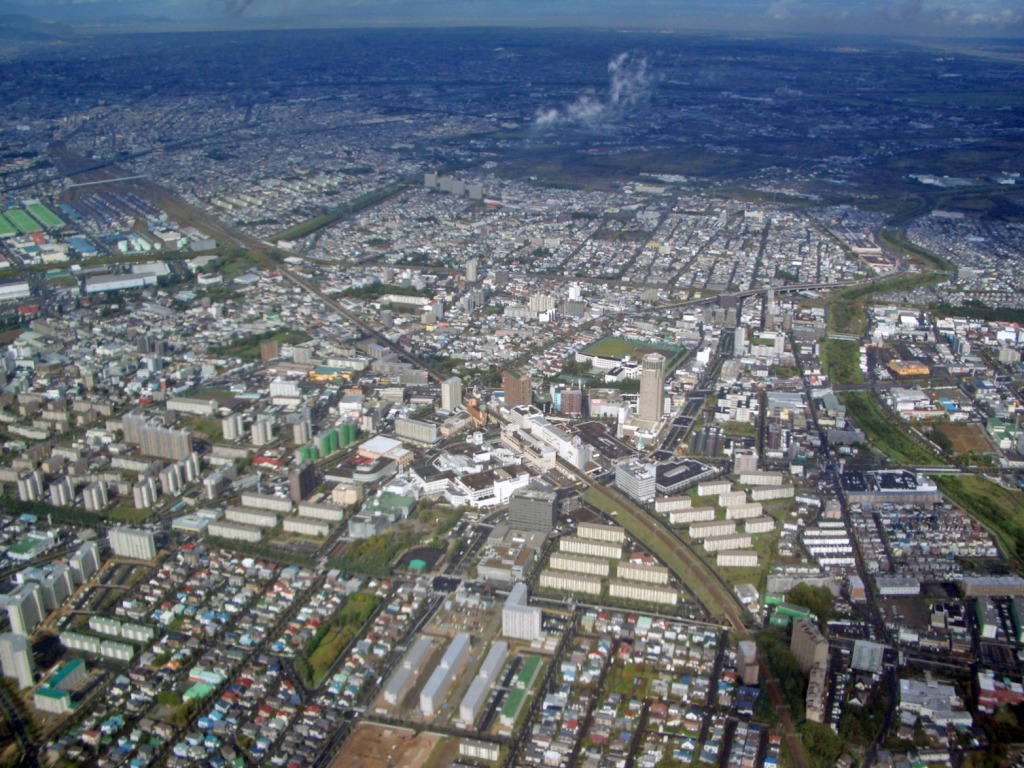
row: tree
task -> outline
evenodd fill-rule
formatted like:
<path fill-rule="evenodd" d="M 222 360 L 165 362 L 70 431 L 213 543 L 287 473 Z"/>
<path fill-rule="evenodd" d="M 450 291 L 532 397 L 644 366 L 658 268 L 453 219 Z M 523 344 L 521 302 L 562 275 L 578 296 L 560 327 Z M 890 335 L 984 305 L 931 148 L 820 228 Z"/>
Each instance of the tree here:
<path fill-rule="evenodd" d="M 795 605 L 807 607 L 818 619 L 823 626 L 834 614 L 834 599 L 830 591 L 825 587 L 819 587 L 806 584 L 799 584 L 787 593 L 787 601 Z"/>
<path fill-rule="evenodd" d="M 828 726 L 810 721 L 806 721 L 799 726 L 798 731 L 801 738 L 811 756 L 822 766 L 833 766 L 844 750 L 844 740 Z"/>

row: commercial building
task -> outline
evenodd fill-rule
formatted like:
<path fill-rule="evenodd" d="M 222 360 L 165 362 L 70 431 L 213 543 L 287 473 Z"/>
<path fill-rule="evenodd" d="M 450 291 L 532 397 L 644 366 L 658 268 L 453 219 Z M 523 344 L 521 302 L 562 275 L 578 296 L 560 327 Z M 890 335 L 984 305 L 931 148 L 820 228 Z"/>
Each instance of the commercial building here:
<path fill-rule="evenodd" d="M 790 647 L 800 671 L 807 675 L 816 663 L 827 663 L 829 644 L 813 622 L 807 619 L 802 618 L 796 620 L 793 625 Z"/>
<path fill-rule="evenodd" d="M 438 425 L 430 422 L 407 418 L 396 418 L 395 423 L 395 435 L 400 439 L 424 446 L 433 446 L 439 441 L 439 430 Z"/>
<path fill-rule="evenodd" d="M 461 379 L 457 376 L 452 376 L 441 383 L 441 401 L 442 409 L 448 411 L 453 411 L 460 407 L 462 403 L 462 384 Z"/>
<path fill-rule="evenodd" d="M 139 560 L 153 560 L 156 556 L 156 550 L 154 534 L 148 531 L 124 527 L 116 527 L 109 530 L 109 541 L 112 551 L 115 556 Z"/>
<path fill-rule="evenodd" d="M 665 358 L 661 354 L 651 353 L 643 357 L 641 362 L 640 393 L 638 403 L 638 415 L 641 420 L 651 422 L 658 422 L 664 414 L 664 402 Z"/>
<path fill-rule="evenodd" d="M 542 638 L 541 621 L 541 609 L 537 607 L 529 607 L 528 602 L 528 593 L 527 584 L 518 581 L 513 587 L 502 609 L 502 634 L 507 637 L 531 642 Z"/>
<path fill-rule="evenodd" d="M 532 404 L 532 384 L 529 376 L 516 371 L 504 371 L 502 375 L 502 384 L 504 395 L 504 402 L 507 407 L 512 408 L 520 406 L 527 406 Z"/>
<path fill-rule="evenodd" d="M 615 485 L 626 494 L 632 498 L 642 503 L 646 503 L 653 500 L 656 494 L 656 465 L 633 457 L 618 461 L 615 466 Z"/>
<path fill-rule="evenodd" d="M 34 676 L 35 666 L 28 639 L 25 635 L 12 632 L 6 632 L 0 635 L 0 667 L 4 676 L 16 680 L 19 688 L 26 688 L 34 685 Z"/>
<path fill-rule="evenodd" d="M 420 710 L 424 717 L 433 717 L 469 656 L 471 645 L 471 640 L 468 634 L 463 633 L 456 636 L 447 649 L 440 663 L 428 680 L 420 694 Z"/>
<path fill-rule="evenodd" d="M 557 494 L 552 487 L 541 481 L 532 481 L 530 484 L 513 492 L 509 500 L 509 526 L 512 530 L 551 533 L 557 521 Z"/>
<path fill-rule="evenodd" d="M 678 601 L 678 592 L 674 589 L 639 583 L 611 580 L 608 585 L 608 593 L 610 597 L 619 598 L 663 605 L 675 606 Z"/>

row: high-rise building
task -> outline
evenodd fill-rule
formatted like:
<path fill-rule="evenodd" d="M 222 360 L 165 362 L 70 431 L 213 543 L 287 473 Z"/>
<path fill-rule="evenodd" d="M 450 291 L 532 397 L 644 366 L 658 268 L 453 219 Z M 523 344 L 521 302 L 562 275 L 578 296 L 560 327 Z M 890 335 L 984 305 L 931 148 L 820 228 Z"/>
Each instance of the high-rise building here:
<path fill-rule="evenodd" d="M 441 386 L 441 401 L 443 410 L 452 411 L 456 410 L 461 405 L 462 399 L 462 384 L 461 379 L 457 376 L 452 376 L 444 381 Z"/>
<path fill-rule="evenodd" d="M 106 483 L 101 480 L 89 484 L 83 490 L 83 501 L 86 511 L 93 512 L 97 512 L 102 511 L 109 501 Z"/>
<path fill-rule="evenodd" d="M 11 593 L 0 596 L 0 607 L 6 608 L 12 632 L 19 635 L 30 636 L 41 621 L 44 615 L 44 611 L 40 585 L 35 582 L 27 582 Z"/>
<path fill-rule="evenodd" d="M 302 445 L 311 441 L 312 437 L 312 426 L 309 419 L 301 419 L 293 424 L 293 442 L 297 445 Z"/>
<path fill-rule="evenodd" d="M 665 358 L 661 354 L 651 353 L 642 358 L 638 412 L 639 418 L 644 421 L 657 422 L 662 418 L 664 411 L 664 396 Z"/>
<path fill-rule="evenodd" d="M 35 665 L 27 637 L 10 632 L 0 633 L 0 665 L 4 676 L 13 678 L 17 681 L 19 689 L 33 686 Z"/>
<path fill-rule="evenodd" d="M 517 371 L 503 371 L 502 378 L 505 405 L 509 407 L 532 405 L 532 384 L 529 376 Z"/>
<path fill-rule="evenodd" d="M 192 437 L 188 430 L 177 430 L 149 424 L 140 429 L 140 452 L 145 455 L 176 461 L 186 459 L 192 452 Z"/>
<path fill-rule="evenodd" d="M 93 542 L 84 542 L 69 560 L 68 565 L 75 583 L 82 584 L 89 580 L 99 569 L 101 564 L 98 546 Z"/>
<path fill-rule="evenodd" d="M 274 423 L 272 418 L 266 417 L 259 417 L 253 424 L 251 428 L 251 441 L 254 446 L 263 446 L 273 441 L 273 429 Z"/>
<path fill-rule="evenodd" d="M 799 668 L 806 676 L 815 664 L 827 664 L 829 644 L 813 622 L 806 619 L 798 619 L 793 623 L 791 642 L 791 650 Z"/>
<path fill-rule="evenodd" d="M 656 465 L 636 458 L 625 458 L 615 464 L 615 485 L 626 494 L 636 500 L 645 503 L 653 499 L 656 493 Z"/>
<path fill-rule="evenodd" d="M 738 474 L 757 472 L 758 467 L 758 454 L 755 448 L 746 449 L 734 448 L 733 453 L 733 473 Z"/>
<path fill-rule="evenodd" d="M 112 551 L 115 556 L 139 560 L 153 560 L 157 554 L 153 532 L 125 527 L 115 527 L 109 531 L 109 540 Z"/>
<path fill-rule="evenodd" d="M 297 468 L 292 470 L 289 474 L 289 496 L 293 502 L 299 503 L 309 496 L 316 489 L 317 483 L 317 474 L 315 464 L 311 461 L 305 461 Z"/>
<path fill-rule="evenodd" d="M 233 440 L 237 439 L 241 436 L 243 428 L 243 418 L 241 414 L 232 414 L 221 421 L 222 429 L 222 434 L 225 440 Z"/>
<path fill-rule="evenodd" d="M 152 507 L 156 504 L 158 493 L 156 479 L 150 476 L 133 485 L 133 499 L 136 509 L 148 509 Z"/>
<path fill-rule="evenodd" d="M 265 340 L 260 343 L 260 352 L 262 362 L 269 362 L 279 357 L 280 347 L 279 342 L 273 338 L 268 340 Z"/>
<path fill-rule="evenodd" d="M 758 685 L 759 669 L 756 644 L 752 641 L 740 641 L 738 644 L 737 663 L 737 670 L 743 684 L 747 686 L 754 686 Z"/>
<path fill-rule="evenodd" d="M 467 282 L 475 282 L 478 278 L 478 269 L 479 263 L 476 258 L 472 258 L 466 261 L 466 278 Z"/>
<path fill-rule="evenodd" d="M 506 637 L 529 641 L 539 640 L 542 636 L 541 623 L 541 609 L 537 607 L 529 607 L 528 602 L 528 589 L 526 584 L 518 581 L 513 587 L 502 609 L 502 634 Z"/>
<path fill-rule="evenodd" d="M 581 390 L 576 389 L 562 391 L 560 396 L 559 409 L 560 412 L 567 415 L 581 415 L 583 411 L 583 394 Z"/>
<path fill-rule="evenodd" d="M 549 534 L 555 526 L 557 518 L 556 506 L 557 496 L 553 488 L 540 481 L 534 481 L 527 486 L 513 492 L 509 502 L 509 528 L 518 531 L 535 531 Z"/>
<path fill-rule="evenodd" d="M 50 500 L 51 504 L 55 506 L 72 506 L 74 502 L 74 488 L 70 480 L 67 476 L 63 476 L 52 483 L 49 488 Z"/>

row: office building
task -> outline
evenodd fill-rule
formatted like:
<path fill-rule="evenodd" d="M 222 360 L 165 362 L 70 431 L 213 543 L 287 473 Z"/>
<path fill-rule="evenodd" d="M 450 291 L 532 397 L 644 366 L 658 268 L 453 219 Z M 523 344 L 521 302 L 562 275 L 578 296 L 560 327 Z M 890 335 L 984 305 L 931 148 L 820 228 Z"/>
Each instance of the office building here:
<path fill-rule="evenodd" d="M 619 461 L 615 466 L 615 485 L 626 494 L 632 498 L 642 503 L 648 502 L 654 499 L 656 492 L 656 465 L 636 458 L 630 458 Z"/>
<path fill-rule="evenodd" d="M 305 461 L 300 466 L 289 473 L 289 496 L 291 500 L 297 503 L 301 502 L 314 492 L 317 486 L 317 473 L 315 464 L 311 461 Z"/>
<path fill-rule="evenodd" d="M 505 404 L 508 408 L 532 405 L 532 384 L 530 378 L 525 374 L 515 371 L 504 371 L 502 375 L 502 382 Z"/>
<path fill-rule="evenodd" d="M 109 540 L 112 551 L 115 556 L 138 560 L 153 560 L 156 556 L 156 549 L 154 536 L 153 532 L 125 527 L 115 527 L 109 531 Z"/>
<path fill-rule="evenodd" d="M 664 399 L 665 357 L 657 353 L 651 353 L 642 358 L 642 367 L 640 381 L 640 394 L 638 404 L 638 416 L 642 421 L 656 422 L 660 420 L 664 413 Z"/>
<path fill-rule="evenodd" d="M 807 619 L 802 618 L 796 620 L 793 624 L 791 643 L 791 650 L 801 672 L 807 675 L 815 664 L 826 664 L 828 656 L 829 644 L 813 622 Z"/>
<path fill-rule="evenodd" d="M 457 376 L 452 376 L 444 381 L 441 386 L 441 399 L 442 409 L 448 411 L 453 411 L 461 405 L 462 399 L 462 384 L 461 379 Z"/>
<path fill-rule="evenodd" d="M 539 607 L 529 607 L 528 602 L 528 593 L 527 584 L 518 581 L 513 587 L 502 609 L 502 634 L 506 637 L 528 641 L 533 641 L 542 638 L 541 623 L 541 611 Z"/>
<path fill-rule="evenodd" d="M 555 526 L 557 519 L 557 495 L 553 488 L 540 481 L 534 481 L 524 488 L 514 491 L 509 502 L 509 528 L 518 531 L 534 531 L 549 534 Z"/>
<path fill-rule="evenodd" d="M 0 633 L 0 666 L 5 677 L 10 677 L 17 681 L 19 688 L 26 688 L 33 685 L 35 667 L 28 639 L 23 635 L 10 632 Z"/>

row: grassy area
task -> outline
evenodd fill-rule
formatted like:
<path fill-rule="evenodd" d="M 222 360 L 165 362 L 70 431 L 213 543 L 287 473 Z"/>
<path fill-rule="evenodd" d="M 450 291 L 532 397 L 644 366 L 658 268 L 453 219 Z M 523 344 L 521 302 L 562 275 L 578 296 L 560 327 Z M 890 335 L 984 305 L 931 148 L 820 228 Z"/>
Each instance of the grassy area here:
<path fill-rule="evenodd" d="M 207 536 L 204 540 L 205 545 L 212 548 L 218 547 L 223 549 L 258 558 L 262 558 L 287 565 L 295 565 L 312 568 L 316 566 L 316 560 L 312 557 L 282 550 L 274 547 L 237 540 L 211 536 Z"/>
<path fill-rule="evenodd" d="M 642 342 L 618 337 L 610 336 L 599 340 L 589 345 L 583 350 L 585 354 L 618 359 L 628 355 L 635 360 L 639 360 L 645 355 L 656 351 L 666 357 L 666 371 L 671 370 L 685 352 L 683 348 L 667 345 L 649 344 Z"/>
<path fill-rule="evenodd" d="M 369 192 L 329 212 L 300 223 L 268 238 L 270 242 L 298 240 L 354 214 L 385 201 L 406 189 L 410 185 L 405 181 L 400 181 Z"/>
<path fill-rule="evenodd" d="M 833 385 L 861 384 L 864 380 L 864 375 L 859 366 L 859 350 L 860 346 L 858 342 L 834 339 L 823 339 L 820 345 L 820 357 L 823 370 L 827 373 Z"/>
<path fill-rule="evenodd" d="M 280 344 L 298 344 L 307 341 L 311 338 L 309 334 L 299 331 L 285 331 L 271 332 L 246 336 L 224 346 L 211 347 L 209 352 L 214 355 L 226 357 L 232 357 L 250 360 L 254 360 L 260 358 L 260 346 L 263 341 L 275 340 Z"/>
<path fill-rule="evenodd" d="M 618 502 L 604 495 L 594 488 L 588 488 L 583 497 L 586 502 L 610 515 L 682 580 L 698 601 L 715 617 L 722 618 L 730 608 L 738 615 L 739 609 L 733 596 L 696 554 L 687 553 L 682 547 L 667 531 L 662 536 L 651 530 L 651 525 L 662 525 L 651 520 L 631 502 L 613 491 L 613 495 L 620 498 Z"/>
<path fill-rule="evenodd" d="M 604 682 L 605 691 L 620 693 L 623 697 L 643 699 L 649 696 L 651 683 L 658 677 L 657 670 L 650 668 L 645 664 L 627 663 L 623 665 L 613 664 L 609 670 Z"/>
<path fill-rule="evenodd" d="M 926 249 L 911 242 L 897 229 L 881 229 L 878 235 L 881 244 L 902 251 L 917 262 L 936 269 L 949 272 L 955 271 L 955 265 L 951 262 Z"/>
<path fill-rule="evenodd" d="M 301 657 L 307 664 L 297 663 L 296 669 L 308 685 L 315 688 L 322 682 L 338 658 L 360 631 L 379 603 L 379 599 L 371 595 L 360 593 L 354 595 L 332 621 L 322 627 L 308 644 Z"/>
<path fill-rule="evenodd" d="M 724 435 L 736 437 L 757 437 L 757 426 L 751 422 L 728 421 L 720 424 Z"/>
<path fill-rule="evenodd" d="M 905 291 L 936 284 L 945 280 L 947 276 L 937 273 L 926 273 L 911 275 L 897 275 L 871 284 L 846 288 L 835 291 L 830 297 L 827 306 L 827 325 L 830 333 L 862 335 L 867 331 L 867 318 L 865 307 L 868 299 L 875 294 Z"/>
<path fill-rule="evenodd" d="M 903 426 L 883 410 L 870 394 L 863 392 L 848 392 L 840 395 L 841 402 L 846 406 L 848 415 L 863 431 L 872 445 L 896 462 L 902 464 L 917 464 L 934 465 L 944 463 L 938 457 L 908 436 Z"/>
<path fill-rule="evenodd" d="M 120 504 L 111 511 L 107 516 L 110 520 L 121 523 L 134 524 L 138 524 L 143 522 L 153 514 L 153 509 L 136 509 L 132 503 L 125 501 Z"/>
<path fill-rule="evenodd" d="M 223 438 L 223 428 L 220 420 L 214 418 L 195 416 L 187 417 L 185 421 L 190 430 L 205 438 L 211 442 L 220 442 Z"/>
<path fill-rule="evenodd" d="M 941 490 L 950 500 L 984 525 L 993 535 L 1002 552 L 1019 567 L 1024 563 L 1024 493 L 1003 488 L 979 476 L 941 476 L 935 478 Z"/>

